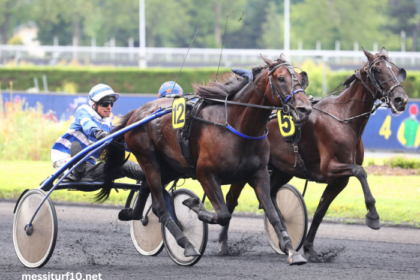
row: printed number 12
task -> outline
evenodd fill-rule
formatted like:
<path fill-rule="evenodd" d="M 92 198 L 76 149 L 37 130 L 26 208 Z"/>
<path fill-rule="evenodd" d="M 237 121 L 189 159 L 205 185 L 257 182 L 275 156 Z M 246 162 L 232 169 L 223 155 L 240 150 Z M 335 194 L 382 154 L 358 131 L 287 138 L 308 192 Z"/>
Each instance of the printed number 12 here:
<path fill-rule="evenodd" d="M 385 120 L 382 125 L 379 131 L 379 135 L 381 136 L 385 136 L 384 137 L 387 141 L 392 134 L 391 127 L 391 117 L 389 114 L 385 119 Z"/>

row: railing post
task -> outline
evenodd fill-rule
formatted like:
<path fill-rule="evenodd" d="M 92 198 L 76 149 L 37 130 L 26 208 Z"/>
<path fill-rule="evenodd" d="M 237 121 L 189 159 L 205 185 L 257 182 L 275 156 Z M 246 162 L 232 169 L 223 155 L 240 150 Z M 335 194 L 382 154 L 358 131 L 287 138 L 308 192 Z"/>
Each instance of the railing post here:
<path fill-rule="evenodd" d="M 298 50 L 301 51 L 303 50 L 303 42 L 299 40 L 298 43 Z M 302 62 L 302 58 L 301 54 L 298 58 L 298 61 L 301 62 Z"/>
<path fill-rule="evenodd" d="M 378 52 L 378 43 L 376 42 L 374 42 L 373 48 L 373 52 Z"/>
<path fill-rule="evenodd" d="M 115 60 L 115 39 L 113 36 L 110 41 L 110 45 L 111 51 L 110 56 L 111 60 Z"/>
<path fill-rule="evenodd" d="M 354 60 L 354 64 L 357 64 L 358 58 L 357 54 L 359 49 L 359 45 L 358 42 L 355 41 L 354 44 L 354 54 L 355 52 Z"/>
<path fill-rule="evenodd" d="M 91 39 L 91 59 L 94 60 L 96 59 L 96 39 L 97 38 L 93 37 Z"/>
<path fill-rule="evenodd" d="M 129 60 L 132 61 L 133 59 L 133 54 L 134 40 L 131 36 L 129 39 Z"/>
<path fill-rule="evenodd" d="M 340 41 L 338 40 L 336 40 L 335 45 L 336 55 L 335 59 L 335 63 L 338 64 L 340 63 L 339 50 L 340 52 Z"/>
<path fill-rule="evenodd" d="M 77 59 L 75 60 L 77 60 L 78 57 L 77 50 L 78 41 L 77 37 L 73 37 L 73 60 Z"/>

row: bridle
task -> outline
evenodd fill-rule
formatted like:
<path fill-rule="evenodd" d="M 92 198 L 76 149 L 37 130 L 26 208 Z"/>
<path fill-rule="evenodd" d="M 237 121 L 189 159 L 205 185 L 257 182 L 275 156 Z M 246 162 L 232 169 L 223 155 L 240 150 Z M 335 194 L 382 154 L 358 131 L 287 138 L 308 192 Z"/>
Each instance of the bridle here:
<path fill-rule="evenodd" d="M 271 92 L 273 103 L 274 101 L 274 93 L 276 94 L 281 103 L 281 107 L 279 109 L 283 111 L 286 114 L 290 113 L 291 107 L 296 113 L 296 109 L 293 101 L 293 96 L 297 93 L 302 92 L 306 95 L 301 82 L 297 77 L 294 70 L 294 67 L 288 63 L 282 63 L 275 66 L 271 69 L 268 69 L 268 73 Z M 276 69 L 284 65 L 292 77 L 292 85 L 290 94 L 287 96 L 282 95 L 276 84 L 274 82 L 272 76 Z M 261 93 L 255 86 L 253 82 L 251 82 L 253 86 L 255 91 L 270 103 L 271 103 L 266 96 Z M 297 85 L 299 85 L 302 87 L 300 89 L 294 90 Z M 291 105 L 285 104 L 291 99 Z"/>
<path fill-rule="evenodd" d="M 385 56 L 381 56 L 373 60 L 371 63 L 369 63 L 364 69 L 368 77 L 367 82 L 367 86 L 362 78 L 361 73 L 359 68 L 355 75 L 372 95 L 372 97 L 376 100 L 378 99 L 389 107 L 394 106 L 390 102 L 389 97 L 390 93 L 397 87 L 401 86 L 402 87 L 401 82 L 405 80 L 406 72 L 404 68 L 400 68 L 393 63 L 389 61 Z M 377 63 L 383 61 L 384 61 L 386 68 L 392 73 L 392 77 L 384 81 L 380 82 L 377 81 L 374 72 Z M 395 79 L 396 83 L 391 86 L 387 92 L 384 92 L 381 87 L 384 84 Z M 376 94 L 371 90 L 369 84 L 369 78 L 372 82 L 372 83 L 376 89 Z M 392 70 L 392 65 L 398 69 L 398 78 Z"/>
<path fill-rule="evenodd" d="M 367 75 L 367 83 L 364 82 L 360 69 L 355 72 L 354 77 L 361 81 L 361 82 L 369 93 L 373 96 L 374 102 L 378 100 L 381 102 L 375 103 L 371 111 L 349 118 L 342 120 L 333 115 L 329 113 L 314 107 L 312 108 L 330 116 L 336 120 L 343 123 L 357 118 L 372 114 L 380 107 L 385 103 L 385 107 L 391 108 L 392 107 L 394 111 L 398 112 L 394 106 L 390 101 L 389 96 L 392 91 L 399 86 L 404 87 L 400 84 L 406 79 L 406 72 L 404 68 L 400 68 L 393 63 L 389 61 L 386 56 L 380 56 L 374 60 L 365 67 L 363 69 Z M 384 61 L 387 69 L 391 70 L 392 77 L 382 82 L 378 82 L 375 76 L 374 71 L 376 67 L 376 63 L 380 62 Z M 389 88 L 387 92 L 384 92 L 381 87 L 384 84 L 393 80 L 397 82 Z M 392 69 L 392 65 L 396 67 L 399 71 L 397 77 Z M 370 89 L 370 80 L 376 89 L 376 93 Z"/>

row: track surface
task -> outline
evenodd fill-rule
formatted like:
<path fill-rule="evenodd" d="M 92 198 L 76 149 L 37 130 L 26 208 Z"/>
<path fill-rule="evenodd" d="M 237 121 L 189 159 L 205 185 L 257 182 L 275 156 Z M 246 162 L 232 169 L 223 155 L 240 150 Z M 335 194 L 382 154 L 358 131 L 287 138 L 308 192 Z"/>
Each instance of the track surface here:
<path fill-rule="evenodd" d="M 263 218 L 233 217 L 231 224 L 230 243 L 233 256 L 222 257 L 218 256 L 218 226 L 210 226 L 209 242 L 205 254 L 198 264 L 192 267 L 181 267 L 174 264 L 165 251 L 156 257 L 144 257 L 139 255 L 133 246 L 129 233 L 129 226 L 117 220 L 119 210 L 114 208 L 69 206 L 56 206 L 59 221 L 57 245 L 49 263 L 41 269 L 27 269 L 19 261 L 14 252 L 12 237 L 13 210 L 14 204 L 9 202 L 0 202 L 0 279 L 22 279 L 23 274 L 39 275 L 74 273 L 80 272 L 82 276 L 101 273 L 101 279 L 259 279 L 420 279 L 420 230 L 405 228 L 383 228 L 378 231 L 369 230 L 366 226 L 327 224 L 321 224 L 315 245 L 318 250 L 324 252 L 338 252 L 338 256 L 328 263 L 311 263 L 298 267 L 289 267 L 286 262 L 286 256 L 276 254 L 269 245 L 263 231 Z"/>

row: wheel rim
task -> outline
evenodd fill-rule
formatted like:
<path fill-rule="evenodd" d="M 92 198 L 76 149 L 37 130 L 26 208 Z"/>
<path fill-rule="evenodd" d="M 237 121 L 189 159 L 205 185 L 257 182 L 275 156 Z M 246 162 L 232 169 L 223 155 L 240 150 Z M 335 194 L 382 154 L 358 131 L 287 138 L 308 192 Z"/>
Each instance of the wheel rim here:
<path fill-rule="evenodd" d="M 41 267 L 47 263 L 54 249 L 57 235 L 57 219 L 54 207 L 51 200 L 48 198 L 43 204 L 32 223 L 33 227 L 33 232 L 29 237 L 24 230 L 26 224 L 29 222 L 36 209 L 46 194 L 41 190 L 36 189 L 27 192 L 20 201 L 15 214 L 13 228 L 13 240 L 16 253 L 20 261 L 26 266 L 32 268 Z"/>
<path fill-rule="evenodd" d="M 276 201 L 287 228 L 287 231 L 292 242 L 292 245 L 295 250 L 299 250 L 303 243 L 305 236 L 306 238 L 307 222 L 307 211 L 303 199 L 295 188 L 286 184 L 277 192 Z M 267 217 L 265 217 L 264 223 L 268 239 L 270 244 L 277 253 L 284 254 L 279 247 L 279 241 L 273 227 L 269 222 Z"/>
<path fill-rule="evenodd" d="M 194 193 L 184 189 L 179 189 L 174 195 L 174 206 L 176 213 L 176 215 L 183 229 L 183 233 L 194 246 L 198 249 L 201 254 L 200 256 L 184 257 L 184 249 L 177 244 L 175 239 L 166 227 L 164 227 L 164 234 L 165 248 L 172 259 L 179 265 L 193 265 L 199 260 L 204 253 L 207 243 L 208 225 L 205 223 L 199 220 L 197 214 L 181 203 L 185 200 L 192 197 L 196 197 Z"/>
<path fill-rule="evenodd" d="M 138 252 L 143 255 L 150 256 L 154 256 L 160 253 L 164 246 L 162 237 L 161 228 L 158 217 L 150 210 L 148 214 L 148 222 L 146 226 L 143 225 L 141 220 L 134 220 L 130 221 L 130 232 L 133 243 Z M 151 195 L 149 195 L 144 208 L 144 212 L 147 211 L 152 203 Z M 133 208 L 136 203 L 139 195 L 138 192 L 133 200 L 132 206 Z"/>

